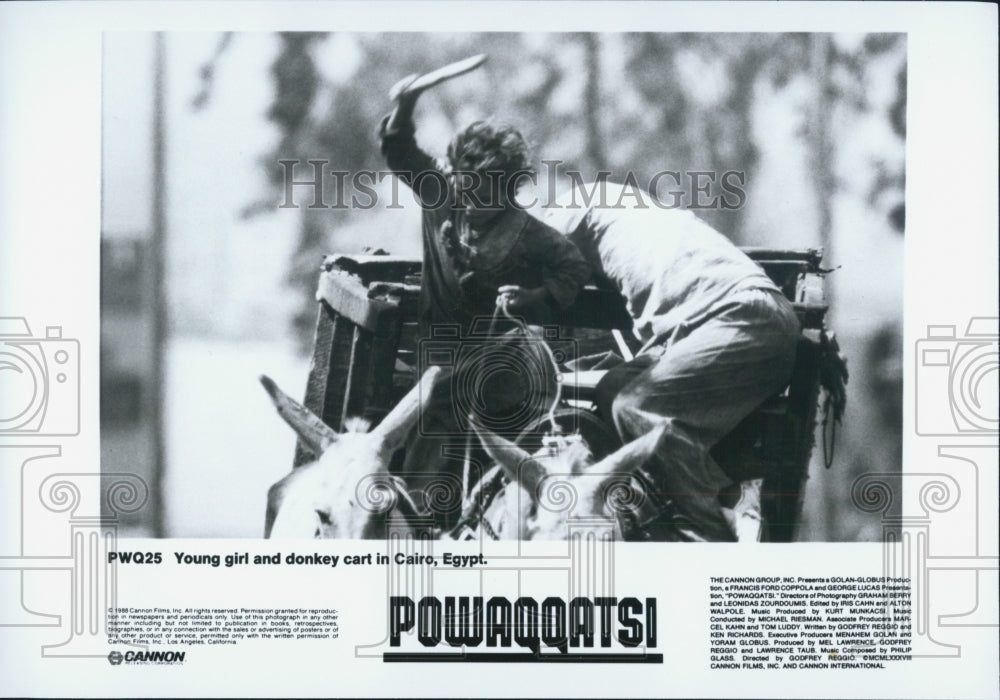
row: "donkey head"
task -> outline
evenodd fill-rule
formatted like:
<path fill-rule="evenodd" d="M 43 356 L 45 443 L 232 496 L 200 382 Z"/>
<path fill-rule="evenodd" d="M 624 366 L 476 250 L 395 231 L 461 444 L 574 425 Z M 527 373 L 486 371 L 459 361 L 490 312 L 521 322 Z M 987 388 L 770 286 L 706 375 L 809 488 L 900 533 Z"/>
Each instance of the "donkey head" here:
<path fill-rule="evenodd" d="M 260 378 L 279 413 L 298 435 L 303 445 L 319 457 L 315 461 L 297 468 L 269 489 L 264 537 L 311 538 L 365 538 L 383 536 L 378 528 L 385 525 L 385 518 L 393 508 L 414 508 L 405 489 L 398 487 L 387 468 L 392 455 L 403 443 L 419 416 L 422 397 L 427 397 L 441 370 L 432 366 L 420 381 L 371 432 L 356 431 L 337 433 L 305 408 L 287 396 L 267 377 Z"/>
<path fill-rule="evenodd" d="M 544 447 L 533 455 L 502 437 L 478 426 L 474 426 L 485 450 L 500 466 L 517 492 L 508 491 L 504 499 L 505 511 L 498 526 L 493 527 L 502 536 L 524 539 L 566 539 L 573 520 L 611 518 L 616 510 L 637 508 L 645 498 L 641 486 L 631 474 L 654 454 L 665 431 L 660 427 L 595 462 L 584 442 L 569 442 L 556 452 Z"/>

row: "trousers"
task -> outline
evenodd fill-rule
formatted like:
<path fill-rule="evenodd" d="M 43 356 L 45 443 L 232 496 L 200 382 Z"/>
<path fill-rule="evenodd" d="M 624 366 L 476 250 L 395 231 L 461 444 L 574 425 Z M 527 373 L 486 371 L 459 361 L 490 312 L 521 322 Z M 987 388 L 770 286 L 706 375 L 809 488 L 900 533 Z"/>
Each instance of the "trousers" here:
<path fill-rule="evenodd" d="M 761 403 L 787 386 L 792 370 L 800 328 L 793 307 L 780 292 L 764 289 L 749 289 L 736 292 L 701 317 L 681 324 L 661 343 L 651 345 L 635 359 L 609 371 L 596 388 L 598 412 L 616 428 L 623 442 L 631 441 L 662 425 L 665 432 L 653 458 L 641 469 L 653 504 L 670 504 L 675 528 L 687 539 L 699 541 L 735 541 L 735 535 L 722 514 L 718 491 L 732 481 L 711 457 L 708 451 Z"/>

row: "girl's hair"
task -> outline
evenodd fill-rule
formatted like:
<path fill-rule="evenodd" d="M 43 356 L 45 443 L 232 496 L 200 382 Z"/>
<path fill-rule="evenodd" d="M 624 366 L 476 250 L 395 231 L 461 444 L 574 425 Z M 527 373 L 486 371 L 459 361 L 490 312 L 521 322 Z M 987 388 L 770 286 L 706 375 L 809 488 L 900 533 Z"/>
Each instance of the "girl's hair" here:
<path fill-rule="evenodd" d="M 454 171 L 476 172 L 484 174 L 501 171 L 507 179 L 518 172 L 533 172 L 528 156 L 528 146 L 522 135 L 514 128 L 506 125 L 494 126 L 482 121 L 475 121 L 455 136 L 448 147 L 447 155 Z"/>

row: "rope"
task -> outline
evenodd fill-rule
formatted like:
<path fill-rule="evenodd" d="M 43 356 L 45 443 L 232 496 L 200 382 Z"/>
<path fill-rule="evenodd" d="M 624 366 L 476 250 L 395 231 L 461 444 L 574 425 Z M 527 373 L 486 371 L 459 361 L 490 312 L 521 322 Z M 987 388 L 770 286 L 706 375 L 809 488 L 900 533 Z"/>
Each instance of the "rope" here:
<path fill-rule="evenodd" d="M 496 331 L 496 325 L 501 315 L 516 325 L 526 338 L 536 339 L 543 348 L 552 367 L 556 383 L 555 395 L 547 414 L 547 419 L 550 425 L 552 434 L 557 435 L 561 433 L 561 429 L 556 420 L 556 412 L 562 396 L 562 377 L 555 356 L 544 339 L 537 338 L 531 333 L 527 324 L 519 317 L 512 316 L 508 308 L 508 303 L 505 298 L 494 309 L 489 328 L 489 335 L 493 336 Z M 462 492 L 463 513 L 471 504 L 473 491 L 470 487 L 472 436 L 471 431 L 467 431 L 463 463 Z M 480 520 L 484 527 L 494 539 L 499 539 L 485 520 Z M 470 426 L 475 416 L 471 410 L 467 419 Z"/>
<path fill-rule="evenodd" d="M 832 465 L 834 459 L 837 423 L 839 423 L 844 413 L 846 402 L 846 385 L 848 378 L 846 362 L 840 354 L 838 343 L 833 335 L 828 335 L 825 328 L 821 332 L 821 353 L 820 382 L 825 394 L 823 409 L 822 434 L 824 466 L 828 470 Z"/>
<path fill-rule="evenodd" d="M 471 432 L 467 430 L 465 449 L 463 462 L 462 491 L 463 496 L 462 501 L 462 511 L 464 512 L 469 505 L 472 495 L 470 489 L 471 453 Z"/>
<path fill-rule="evenodd" d="M 555 414 L 561 400 L 562 388 L 562 376 L 552 351 L 542 338 L 537 340 L 544 350 L 551 364 L 556 384 L 556 390 L 553 402 L 550 406 L 547 415 L 553 434 L 559 434 L 561 430 L 555 419 Z M 495 308 L 490 328 L 490 334 L 494 332 L 495 325 L 500 312 L 509 320 L 517 325 L 527 338 L 533 338 L 528 326 L 521 318 L 511 315 L 508 309 L 508 304 L 506 299 Z"/>
<path fill-rule="evenodd" d="M 830 411 L 833 400 L 828 393 L 823 404 L 822 441 L 824 468 L 830 469 L 834 460 L 835 450 L 837 419 L 830 421 Z M 828 431 L 828 423 L 830 427 Z"/>

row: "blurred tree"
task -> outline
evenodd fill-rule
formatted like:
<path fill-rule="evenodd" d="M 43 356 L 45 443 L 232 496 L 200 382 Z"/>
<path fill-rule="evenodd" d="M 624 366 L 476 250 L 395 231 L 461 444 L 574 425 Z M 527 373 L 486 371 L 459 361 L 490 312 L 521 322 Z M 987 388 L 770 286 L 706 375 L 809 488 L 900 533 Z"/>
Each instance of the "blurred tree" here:
<path fill-rule="evenodd" d="M 836 35 L 795 33 L 561 34 L 424 34 L 410 33 L 343 35 L 283 32 L 270 72 L 275 94 L 267 116 L 280 130 L 279 140 L 259 159 L 273 189 L 269 196 L 244 208 L 247 217 L 273 209 L 284 198 L 284 160 L 297 160 L 296 180 L 313 178 L 307 160 L 326 159 L 330 170 L 353 173 L 383 168 L 375 130 L 389 107 L 389 86 L 407 74 L 427 71 L 476 53 L 488 53 L 489 61 L 471 77 L 444 84 L 421 98 L 419 125 L 434 134 L 456 130 L 473 119 L 491 116 L 519 127 L 542 159 L 560 159 L 563 173 L 576 169 L 586 181 L 605 171 L 621 181 L 630 172 L 642 186 L 661 171 L 742 172 L 746 183 L 754 182 L 774 133 L 760 106 L 770 100 L 797 118 L 799 146 L 808 175 L 783 197 L 810 201 L 816 219 L 811 243 L 828 248 L 827 265 L 837 263 L 838 198 L 853 197 L 887 222 L 886 230 L 902 232 L 905 220 L 903 143 L 906 133 L 906 47 L 904 34 Z M 367 242 L 340 238 L 337 232 L 357 217 L 373 216 L 372 211 L 341 206 L 355 194 L 351 181 L 325 177 L 323 198 L 330 209 L 311 209 L 302 201 L 300 235 L 287 277 L 303 299 L 294 325 L 303 350 L 310 348 L 315 317 L 314 290 L 320 257 L 333 251 L 357 251 Z M 839 438 L 838 468 L 822 479 L 829 496 L 823 502 L 849 507 L 849 484 L 857 474 L 879 467 L 872 460 L 892 458 L 887 451 L 873 457 L 869 432 L 847 425 Z M 868 167 L 844 172 L 842 145 L 854 143 L 859 126 L 876 120 L 884 127 L 885 141 L 871 148 Z M 898 390 L 896 366 L 885 361 L 894 328 L 858 342 L 859 363 L 868 359 L 890 368 L 878 385 Z M 860 530 L 832 506 L 819 515 L 810 534 L 819 540 L 852 537 Z M 714 209 L 697 213 L 739 244 L 748 238 L 746 211 Z M 192 102 L 196 108 L 209 102 L 216 67 L 232 37 L 224 34 L 201 72 L 202 89 Z M 856 416 L 869 419 L 877 399 L 854 366 L 851 399 L 865 406 Z M 352 71 L 328 64 L 332 42 L 349 42 L 358 58 Z M 884 435 L 898 436 L 900 416 L 894 406 L 880 404 L 874 410 Z M 683 178 L 679 188 L 664 179 L 661 188 L 683 190 L 682 206 L 692 205 L 692 182 Z M 716 177 L 707 197 L 723 195 Z M 308 199 L 306 188 L 298 188 L 295 199 Z M 851 314 L 876 314 L 872 309 L 853 309 Z M 870 329 L 884 327 L 873 317 Z"/>
<path fill-rule="evenodd" d="M 306 160 L 327 158 L 333 171 L 379 170 L 382 164 L 374 131 L 389 107 L 387 91 L 396 80 L 409 73 L 423 72 L 474 53 L 486 52 L 491 58 L 475 79 L 450 82 L 424 97 L 421 108 L 456 130 L 473 117 L 495 115 L 520 127 L 541 157 L 561 160 L 563 171 L 578 170 L 586 181 L 603 171 L 620 180 L 631 172 L 643 186 L 659 171 L 743 172 L 746 183 L 754 180 L 760 153 L 754 112 L 763 83 L 780 92 L 806 80 L 812 92 L 802 105 L 801 138 L 809 157 L 818 222 L 816 242 L 832 249 L 833 215 L 829 204 L 841 185 L 836 176 L 836 141 L 850 129 L 855 118 L 869 109 L 867 71 L 872 58 L 899 51 L 902 34 L 872 34 L 853 44 L 840 44 L 825 34 L 499 34 L 355 34 L 360 59 L 351 79 L 332 83 L 317 62 L 318 49 L 334 38 L 326 33 L 280 33 L 280 48 L 270 69 L 275 92 L 268 116 L 281 130 L 279 141 L 261 159 L 275 197 L 249 203 L 243 213 L 249 217 L 272 209 L 283 194 L 285 172 L 280 160 L 298 160 L 297 178 L 312 178 Z M 351 181 L 326 177 L 324 200 L 335 209 L 303 209 L 300 237 L 288 281 L 302 292 L 303 310 L 295 324 L 305 347 L 311 340 L 313 286 L 317 262 L 323 253 L 350 244 L 336 241 L 336 230 L 365 211 L 339 206 L 355 194 Z M 902 195 L 902 163 L 873 162 L 869 202 L 872 206 L 892 192 Z M 745 236 L 741 211 L 705 208 L 698 214 L 739 243 Z M 901 139 L 905 133 L 905 54 L 897 78 L 897 96 L 885 115 Z M 226 34 L 201 70 L 203 87 L 192 103 L 197 107 L 208 102 L 216 63 L 232 39 Z M 683 179 L 681 206 L 692 205 L 693 186 Z M 899 231 L 902 227 L 902 203 L 886 213 Z M 722 195 L 717 177 L 702 200 Z"/>

